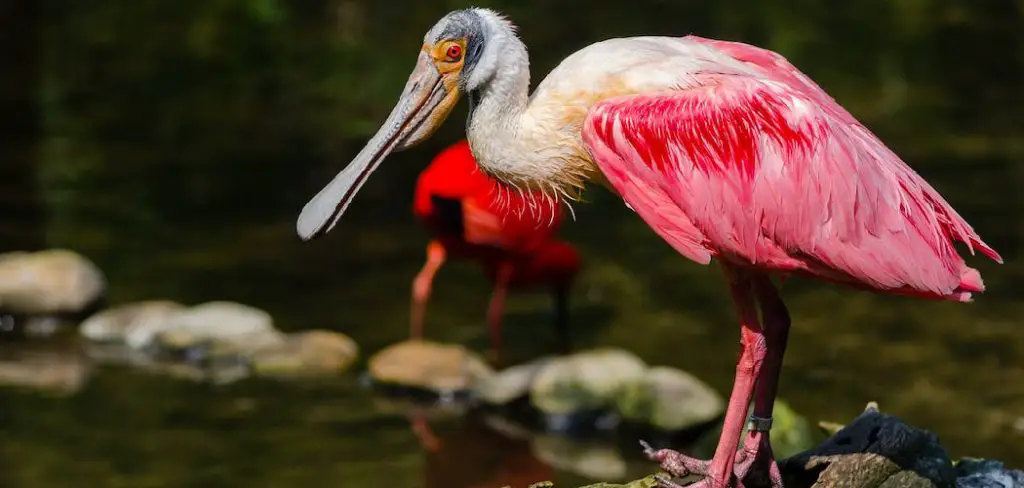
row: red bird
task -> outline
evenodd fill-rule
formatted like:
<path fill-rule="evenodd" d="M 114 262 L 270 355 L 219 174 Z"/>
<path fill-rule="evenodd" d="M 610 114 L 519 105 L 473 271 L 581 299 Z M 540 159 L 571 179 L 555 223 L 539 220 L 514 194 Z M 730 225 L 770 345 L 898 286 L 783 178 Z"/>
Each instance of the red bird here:
<path fill-rule="evenodd" d="M 474 260 L 481 264 L 494 287 L 487 314 L 491 340 L 490 354 L 497 361 L 500 347 L 501 316 L 507 291 L 545 287 L 553 294 L 555 307 L 555 326 L 561 352 L 568 352 L 571 346 L 568 328 L 568 292 L 581 266 L 577 251 L 570 244 L 556 239 L 555 234 L 562 221 L 562 208 L 556 205 L 537 205 L 529 193 L 522 194 L 506 189 L 480 171 L 466 140 L 462 140 L 439 153 L 418 178 L 414 199 L 414 213 L 434 236 L 427 246 L 427 260 L 412 283 L 411 336 L 421 338 L 426 305 L 436 273 L 447 257 Z"/>

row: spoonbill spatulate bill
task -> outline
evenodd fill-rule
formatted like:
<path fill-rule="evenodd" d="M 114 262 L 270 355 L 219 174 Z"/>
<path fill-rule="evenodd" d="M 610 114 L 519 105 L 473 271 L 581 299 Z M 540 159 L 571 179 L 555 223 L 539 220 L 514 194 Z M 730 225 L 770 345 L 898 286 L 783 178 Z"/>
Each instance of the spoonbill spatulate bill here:
<path fill-rule="evenodd" d="M 797 274 L 878 292 L 963 302 L 985 289 L 979 272 L 967 265 L 953 245 L 956 240 L 1000 263 L 1002 259 L 932 187 L 824 91 L 779 54 L 746 44 L 691 36 L 615 38 L 592 44 L 568 56 L 529 94 L 528 53 L 511 22 L 492 10 L 473 8 L 448 13 L 427 32 L 414 69 L 391 115 L 355 159 L 303 208 L 296 226 L 301 239 L 310 239 L 330 231 L 369 176 L 390 152 L 407 148 L 429 137 L 464 93 L 470 102 L 466 136 L 481 169 L 510 187 L 539 190 L 550 205 L 576 197 L 586 181 L 597 182 L 619 195 L 656 233 L 681 254 L 702 265 L 714 259 L 723 270 L 741 321 L 741 353 L 719 443 L 711 461 L 697 460 L 669 449 L 646 452 L 673 475 L 704 474 L 695 486 L 717 488 L 743 484 L 748 476 L 768 477 L 775 488 L 783 484 L 767 438 L 790 319 L 770 276 Z M 741 450 L 739 437 L 746 419 L 749 429 Z M 745 419 L 752 399 L 753 415 Z M 662 485 L 678 486 L 665 477 Z"/>

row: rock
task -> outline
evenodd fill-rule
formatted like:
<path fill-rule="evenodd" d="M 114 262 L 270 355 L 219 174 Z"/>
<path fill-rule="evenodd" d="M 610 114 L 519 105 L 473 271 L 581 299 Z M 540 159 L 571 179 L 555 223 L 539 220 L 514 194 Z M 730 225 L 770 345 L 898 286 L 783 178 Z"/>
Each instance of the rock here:
<path fill-rule="evenodd" d="M 256 374 L 264 376 L 302 376 L 338 374 L 344 371 L 356 361 L 359 350 L 357 344 L 349 337 L 341 333 L 323 330 L 311 330 L 287 335 L 282 343 L 259 349 L 251 355 L 251 361 Z"/>
<path fill-rule="evenodd" d="M 833 436 L 811 449 L 779 461 L 784 488 L 1024 488 L 1024 471 L 1007 469 L 998 461 L 963 459 L 954 467 L 945 449 L 933 433 L 913 427 L 895 417 L 880 413 L 876 404 L 871 402 L 859 417 L 846 426 L 840 426 Z M 589 485 L 582 488 L 620 488 L 637 486 L 645 488 L 657 486 L 656 475 L 633 482 L 638 484 L 617 485 L 604 483 Z M 764 472 L 748 474 L 742 484 L 749 488 L 768 488 L 770 484 Z M 831 431 L 838 424 L 828 423 L 827 429 Z"/>
<path fill-rule="evenodd" d="M 224 355 L 209 358 L 203 365 L 179 363 L 159 362 L 139 362 L 135 365 L 143 370 L 176 378 L 204 383 L 227 384 L 246 379 L 251 377 L 251 368 L 246 358 L 236 355 Z"/>
<path fill-rule="evenodd" d="M 164 329 L 153 336 L 152 345 L 167 352 L 196 350 L 203 354 L 233 354 L 248 355 L 264 348 L 281 345 L 285 340 L 284 334 L 275 328 L 271 316 L 265 311 L 238 303 L 222 301 L 215 301 L 198 305 L 175 313 L 168 317 Z"/>
<path fill-rule="evenodd" d="M 604 482 L 585 486 L 584 488 L 657 488 L 658 482 L 654 475 L 652 475 L 624 484 L 616 484 Z"/>
<path fill-rule="evenodd" d="M 32 315 L 56 313 L 75 313 L 83 311 L 102 297 L 106 286 L 103 274 L 91 261 L 73 251 L 57 249 L 37 252 L 16 252 L 0 254 L 0 308 L 9 312 Z"/>
<path fill-rule="evenodd" d="M 625 384 L 639 380 L 645 374 L 647 367 L 639 358 L 629 352 L 613 349 L 597 349 L 554 359 L 543 366 L 537 373 L 531 385 L 530 394 L 531 403 L 540 411 L 549 415 L 567 414 L 582 411 L 610 408 L 614 403 L 614 397 Z"/>
<path fill-rule="evenodd" d="M 120 305 L 102 311 L 89 317 L 80 325 L 79 333 L 88 340 L 99 343 L 122 344 L 134 349 L 140 349 L 149 344 L 155 335 L 167 328 L 168 319 L 187 308 L 182 304 L 166 300 L 150 300 Z"/>
<path fill-rule="evenodd" d="M 933 433 L 910 426 L 895 417 L 880 413 L 872 402 L 861 416 L 816 447 L 781 461 L 780 466 L 787 487 L 842 488 L 954 488 L 955 471 L 945 449 Z M 767 486 L 764 479 L 746 484 L 751 488 Z"/>
<path fill-rule="evenodd" d="M 507 405 L 518 399 L 523 398 L 529 395 L 532 382 L 539 371 L 553 359 L 551 358 L 543 358 L 507 368 L 481 382 L 476 388 L 477 397 L 485 403 L 496 406 Z"/>
<path fill-rule="evenodd" d="M 956 483 L 956 488 L 1024 488 L 1024 471 L 1018 470 L 1007 470 L 1000 461 L 966 458 L 959 461 L 954 468 L 957 476 Z"/>
<path fill-rule="evenodd" d="M 723 399 L 715 390 L 692 375 L 683 371 L 668 367 L 659 366 L 648 369 L 643 376 L 625 384 L 614 399 L 616 408 L 622 418 L 633 422 L 647 424 L 665 431 L 681 431 L 713 421 L 724 412 L 725 404 Z"/>
<path fill-rule="evenodd" d="M 467 391 L 480 382 L 493 375 L 494 371 L 482 358 L 459 345 L 446 345 L 428 341 L 414 341 L 400 342 L 384 349 L 370 358 L 368 366 L 370 376 L 378 383 L 410 387 L 444 394 Z"/>
<path fill-rule="evenodd" d="M 546 464 L 559 470 L 574 473 L 591 479 L 618 480 L 625 478 L 628 473 L 628 465 L 616 448 L 611 446 L 589 443 L 576 442 L 565 437 L 548 435 L 537 435 L 531 443 L 532 451 L 536 457 Z"/>

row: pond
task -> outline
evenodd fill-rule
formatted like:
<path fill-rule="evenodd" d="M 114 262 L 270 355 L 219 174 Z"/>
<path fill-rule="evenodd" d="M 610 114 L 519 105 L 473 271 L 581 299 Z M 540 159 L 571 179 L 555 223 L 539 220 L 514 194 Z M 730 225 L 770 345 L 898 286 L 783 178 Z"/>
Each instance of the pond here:
<path fill-rule="evenodd" d="M 411 214 L 412 186 L 417 172 L 439 150 L 463 136 L 462 107 L 433 140 L 388 159 L 329 237 L 305 244 L 294 235 L 299 208 L 359 149 L 398 93 L 424 30 L 446 7 L 399 13 L 374 2 L 305 2 L 279 24 L 243 16 L 228 5 L 179 10 L 177 2 L 101 3 L 94 9 L 50 9 L 44 123 L 39 159 L 23 166 L 22 184 L 0 198 L 2 222 L 3 250 L 65 247 L 84 254 L 104 269 L 110 303 L 166 298 L 188 304 L 227 299 L 266 309 L 283 331 L 330 328 L 358 341 L 364 357 L 407 337 L 410 281 L 423 263 L 427 236 Z M 969 305 L 880 296 L 794 278 L 782 290 L 794 318 L 779 395 L 809 419 L 846 422 L 873 399 L 886 411 L 938 434 L 953 456 L 991 457 L 1024 468 L 1024 267 L 1020 260 L 1024 177 L 1018 117 L 1019 75 L 982 47 L 1020 42 L 1019 14 L 954 2 L 942 16 L 909 11 L 870 23 L 843 7 L 834 12 L 800 7 L 759 8 L 669 6 L 652 0 L 646 6 L 665 15 L 631 17 L 628 7 L 574 21 L 568 34 L 525 7 L 506 6 L 521 18 L 527 43 L 541 55 L 533 70 L 535 80 L 575 46 L 627 32 L 694 32 L 759 42 L 787 52 L 926 177 L 1006 260 L 1005 266 L 970 257 L 989 289 Z M 0 486 L 17 488 L 84 487 L 420 486 L 453 488 L 519 486 L 548 478 L 567 488 L 589 481 L 539 456 L 529 441 L 507 437 L 472 419 L 430 420 L 443 446 L 435 453 L 425 448 L 407 413 L 372 396 L 357 384 L 363 361 L 347 376 L 318 384 L 249 381 L 223 386 L 203 385 L 123 368 L 98 367 L 74 395 L 60 397 L 0 386 Z M 737 322 L 719 270 L 694 264 L 674 252 L 608 192 L 593 187 L 562 234 L 582 252 L 586 268 L 572 295 L 572 328 L 576 347 L 618 346 L 650 362 L 693 372 L 725 396 L 731 387 L 738 340 Z M 474 265 L 452 262 L 440 272 L 428 313 L 426 336 L 484 350 L 488 282 Z M 513 295 L 509 299 L 504 341 L 513 363 L 549 353 L 556 345 L 547 295 Z M 320 15 L 327 4 L 361 13 L 367 28 L 337 38 L 337 19 Z M 3 344 L 2 354 L 25 354 L 25 347 L 62 360 L 75 354 L 73 344 Z M 381 45 L 381 60 L 366 61 L 361 46 L 392 30 L 399 39 Z M 691 13 L 687 27 L 671 27 L 683 13 Z M 964 64 L 955 71 L 943 62 L 955 58 Z M 890 4 L 865 2 L 864 12 Z M 566 0 L 558 9 L 583 8 Z"/>

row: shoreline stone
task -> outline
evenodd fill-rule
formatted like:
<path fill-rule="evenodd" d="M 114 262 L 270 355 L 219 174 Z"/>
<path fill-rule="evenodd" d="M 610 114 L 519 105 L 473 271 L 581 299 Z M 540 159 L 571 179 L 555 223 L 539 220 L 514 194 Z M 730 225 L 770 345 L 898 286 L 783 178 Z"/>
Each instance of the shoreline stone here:
<path fill-rule="evenodd" d="M 337 332 L 322 330 L 307 330 L 286 335 L 284 342 L 257 350 L 249 357 L 256 376 L 277 377 L 317 376 L 339 374 L 347 370 L 357 360 L 359 353 L 358 345 L 346 335 Z"/>
<path fill-rule="evenodd" d="M 475 386 L 496 374 L 483 358 L 460 345 L 448 344 L 417 340 L 410 340 L 391 345 L 373 355 L 368 361 L 368 372 L 373 381 L 382 385 L 406 387 L 432 392 L 446 397 L 472 391 Z"/>
<path fill-rule="evenodd" d="M 64 314 L 73 314 L 85 311 L 92 305 L 102 299 L 107 285 L 103 273 L 92 261 L 73 251 L 65 249 L 51 249 L 35 252 L 18 251 L 0 254 L 0 310 L 10 313 L 29 315 Z"/>
<path fill-rule="evenodd" d="M 867 405 L 863 413 L 845 426 L 829 423 L 835 433 L 817 446 L 779 461 L 785 488 L 1017 488 L 1024 485 L 1024 471 L 1006 469 L 1000 461 L 965 458 L 954 464 L 934 433 L 909 425 L 897 417 L 881 413 L 873 401 Z M 581 488 L 654 488 L 661 473 L 624 484 L 599 483 L 586 485 Z M 743 483 L 748 488 L 767 488 L 771 485 L 765 477 L 752 474 Z"/>

